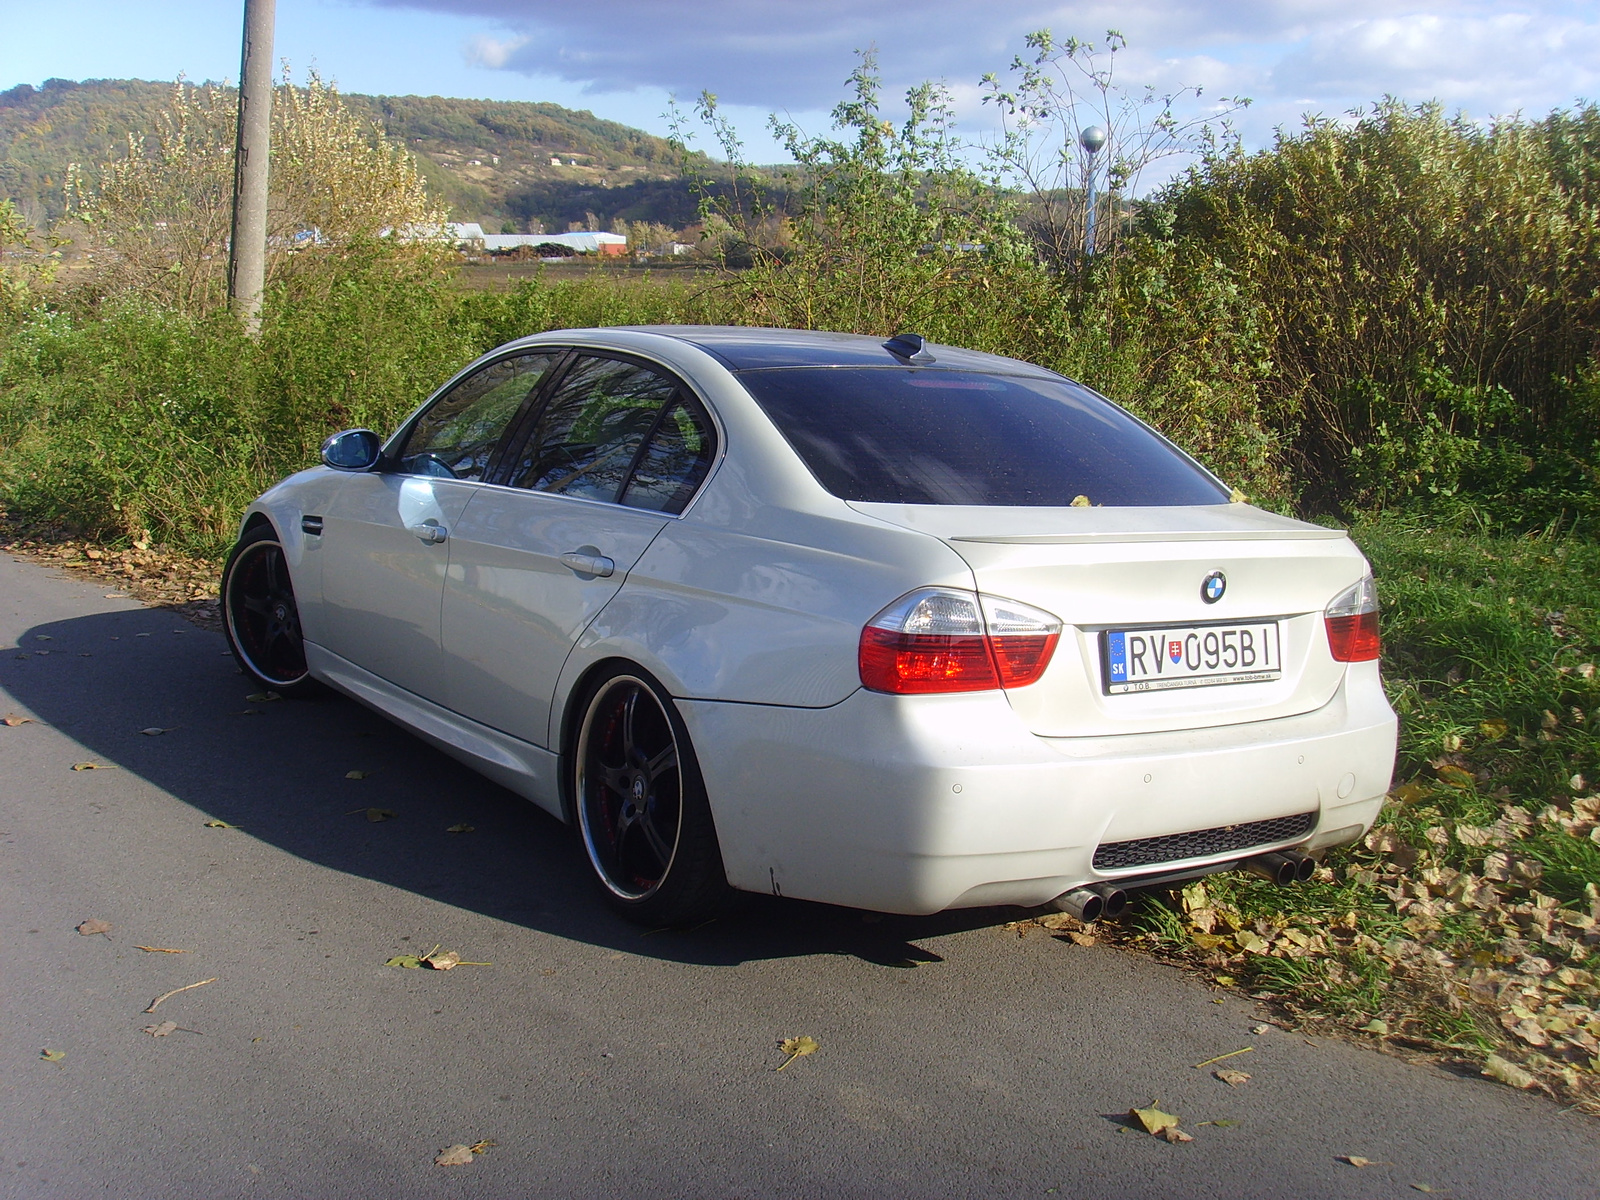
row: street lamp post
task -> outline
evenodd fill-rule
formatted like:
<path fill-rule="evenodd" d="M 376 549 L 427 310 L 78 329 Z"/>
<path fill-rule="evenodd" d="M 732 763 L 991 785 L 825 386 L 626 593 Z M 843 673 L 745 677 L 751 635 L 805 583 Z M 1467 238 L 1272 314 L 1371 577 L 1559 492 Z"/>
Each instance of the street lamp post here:
<path fill-rule="evenodd" d="M 1104 146 L 1107 140 L 1106 130 L 1095 124 L 1082 130 L 1079 141 L 1087 156 L 1086 215 L 1085 255 L 1092 255 L 1095 251 L 1096 200 L 1094 187 L 1095 179 L 1095 156 Z"/>

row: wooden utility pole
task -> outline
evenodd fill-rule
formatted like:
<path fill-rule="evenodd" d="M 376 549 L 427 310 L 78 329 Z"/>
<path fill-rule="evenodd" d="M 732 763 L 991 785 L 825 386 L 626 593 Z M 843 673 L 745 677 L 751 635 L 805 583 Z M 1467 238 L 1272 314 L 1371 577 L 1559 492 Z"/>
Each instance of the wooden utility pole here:
<path fill-rule="evenodd" d="M 229 302 L 252 336 L 258 335 L 265 269 L 272 92 L 272 51 L 276 0 L 245 0 L 243 41 L 239 91 L 234 191 L 229 266 Z"/>

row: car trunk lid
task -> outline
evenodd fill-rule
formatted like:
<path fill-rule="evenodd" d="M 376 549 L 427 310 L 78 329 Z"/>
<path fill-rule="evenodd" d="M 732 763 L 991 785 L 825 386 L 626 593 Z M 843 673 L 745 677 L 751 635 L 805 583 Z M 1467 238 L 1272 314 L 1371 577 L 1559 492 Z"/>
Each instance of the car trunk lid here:
<path fill-rule="evenodd" d="M 1320 614 L 1330 599 L 1362 576 L 1366 562 L 1344 532 L 1293 520 L 1243 504 L 1150 508 L 1010 508 L 852 503 L 863 514 L 942 539 L 971 566 L 978 591 L 1047 609 L 1065 623 L 1055 657 L 1039 682 L 1007 692 L 1013 706 L 1036 735 L 1062 737 L 1202 728 L 1292 715 L 1316 709 L 1331 699 L 1345 671 L 1330 655 Z M 1110 634 L 1123 630 L 1164 651 L 1174 642 L 1194 661 L 1204 633 L 1253 628 L 1252 638 L 1275 637 L 1277 658 L 1271 678 L 1174 688 L 1171 672 L 1138 691 L 1112 686 Z M 1208 603 L 1202 592 L 1207 576 L 1221 572 L 1222 594 Z"/>

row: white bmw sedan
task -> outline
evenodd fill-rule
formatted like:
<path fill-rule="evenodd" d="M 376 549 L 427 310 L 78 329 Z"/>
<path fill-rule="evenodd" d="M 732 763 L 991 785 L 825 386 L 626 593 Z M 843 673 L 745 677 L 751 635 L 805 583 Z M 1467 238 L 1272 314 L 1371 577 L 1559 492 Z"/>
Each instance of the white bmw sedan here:
<path fill-rule="evenodd" d="M 654 327 L 556 331 L 510 343 L 476 361 L 442 387 L 385 443 L 365 429 L 329 437 L 321 465 L 282 481 L 250 506 L 222 579 L 226 634 L 245 671 L 283 695 L 326 684 L 370 706 L 575 827 L 603 895 L 633 919 L 662 925 L 692 921 L 740 889 L 908 914 L 994 904 L 1053 905 L 1088 919 L 1120 909 L 1126 890 L 1244 866 L 1285 883 L 1310 875 L 1313 852 L 1358 838 L 1373 822 L 1391 780 L 1397 725 L 1379 681 L 1376 591 L 1366 561 L 1344 533 L 1255 509 L 1160 435 L 1093 391 L 1034 364 L 898 338 L 739 328 Z"/>

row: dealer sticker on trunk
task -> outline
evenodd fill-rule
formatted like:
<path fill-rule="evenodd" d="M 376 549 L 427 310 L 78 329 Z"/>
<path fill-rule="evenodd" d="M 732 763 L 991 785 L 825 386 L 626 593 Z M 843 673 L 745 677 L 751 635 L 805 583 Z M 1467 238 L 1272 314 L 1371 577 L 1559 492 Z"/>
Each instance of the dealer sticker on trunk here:
<path fill-rule="evenodd" d="M 1170 628 L 1113 629 L 1102 632 L 1102 658 L 1106 668 L 1105 691 L 1110 694 L 1277 680 L 1281 675 L 1280 630 L 1277 620 L 1245 623 L 1211 624 Z"/>

